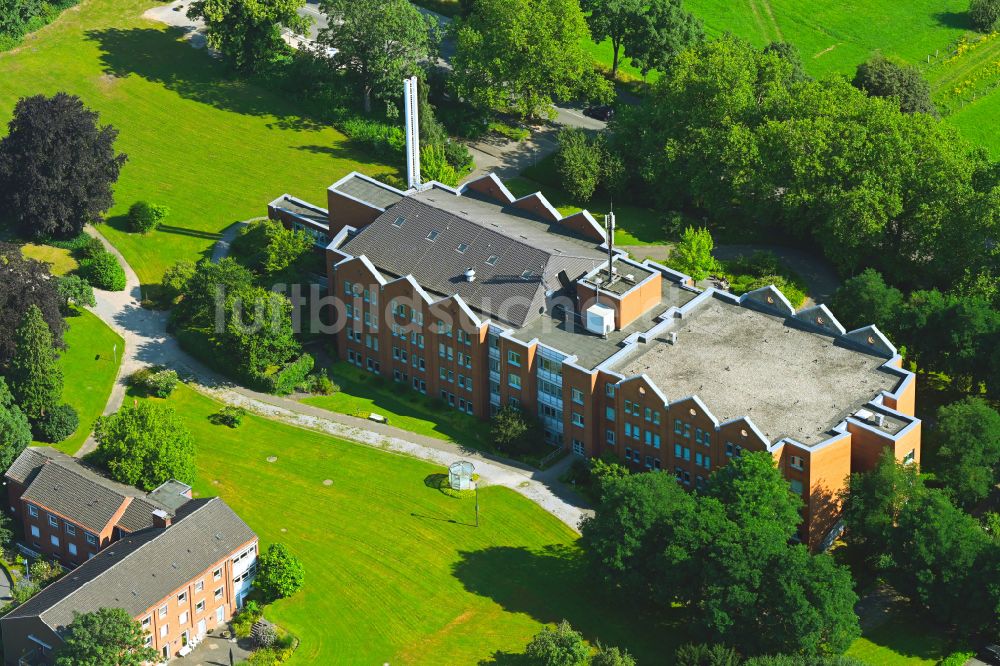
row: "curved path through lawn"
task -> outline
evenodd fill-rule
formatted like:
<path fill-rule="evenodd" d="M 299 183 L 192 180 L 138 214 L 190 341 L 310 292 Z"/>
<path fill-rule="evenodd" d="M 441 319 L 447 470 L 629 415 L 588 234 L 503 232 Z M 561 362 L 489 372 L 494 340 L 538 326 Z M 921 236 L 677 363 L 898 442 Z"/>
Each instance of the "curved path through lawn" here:
<path fill-rule="evenodd" d="M 241 406 L 261 415 L 377 448 L 408 455 L 445 466 L 459 459 L 472 459 L 483 483 L 511 488 L 541 506 L 573 529 L 578 531 L 580 520 L 589 513 L 579 497 L 557 479 L 573 461 L 569 456 L 543 472 L 523 465 L 470 451 L 450 442 L 420 435 L 394 427 L 320 409 L 287 398 L 255 392 L 237 385 L 209 369 L 183 351 L 177 342 L 166 330 L 168 316 L 166 312 L 148 310 L 141 307 L 142 294 L 139 279 L 121 254 L 92 227 L 86 231 L 99 238 L 121 263 L 126 272 L 127 286 L 123 292 L 109 292 L 95 289 L 96 305 L 90 309 L 124 338 L 125 344 L 118 378 L 105 409 L 105 414 L 113 413 L 122 406 L 126 393 L 125 379 L 138 369 L 151 365 L 162 365 L 176 370 L 195 389 L 228 404 Z M 76 455 L 80 457 L 94 450 L 96 443 L 91 435 Z M 233 225 L 222 238 L 231 240 L 239 227 Z M 216 261 L 226 254 L 224 248 L 212 257 Z"/>

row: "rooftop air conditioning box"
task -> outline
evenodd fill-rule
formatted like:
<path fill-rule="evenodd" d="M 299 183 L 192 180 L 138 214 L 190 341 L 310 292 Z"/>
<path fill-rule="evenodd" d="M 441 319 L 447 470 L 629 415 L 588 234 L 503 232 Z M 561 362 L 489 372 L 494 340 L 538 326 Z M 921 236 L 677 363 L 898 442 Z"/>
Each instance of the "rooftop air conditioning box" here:
<path fill-rule="evenodd" d="M 599 304 L 594 304 L 586 310 L 586 327 L 589 332 L 602 336 L 606 335 L 615 329 L 615 311 L 610 307 Z"/>

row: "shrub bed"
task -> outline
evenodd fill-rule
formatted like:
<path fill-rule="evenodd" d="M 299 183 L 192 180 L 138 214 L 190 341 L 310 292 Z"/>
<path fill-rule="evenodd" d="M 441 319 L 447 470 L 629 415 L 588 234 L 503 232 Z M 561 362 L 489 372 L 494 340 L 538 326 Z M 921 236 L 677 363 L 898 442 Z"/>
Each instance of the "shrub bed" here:
<path fill-rule="evenodd" d="M 123 291 L 126 286 L 126 277 L 125 272 L 115 256 L 107 251 L 103 251 L 90 258 L 87 258 L 80 262 L 79 274 L 94 287 L 108 291 Z"/>

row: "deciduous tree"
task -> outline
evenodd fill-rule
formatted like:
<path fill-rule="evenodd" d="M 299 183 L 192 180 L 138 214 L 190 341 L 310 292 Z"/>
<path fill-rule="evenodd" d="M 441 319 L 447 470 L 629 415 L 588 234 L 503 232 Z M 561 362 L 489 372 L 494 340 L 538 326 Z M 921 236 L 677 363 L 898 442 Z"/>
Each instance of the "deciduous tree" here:
<path fill-rule="evenodd" d="M 452 61 L 454 68 L 451 84 L 455 94 L 478 108 L 524 116 L 552 116 L 552 100 L 572 100 L 581 98 L 605 101 L 610 99 L 612 92 L 610 84 L 595 72 L 592 59 L 581 47 L 589 37 L 587 25 L 577 0 L 476 0 L 468 17 L 454 21 L 452 26 L 456 42 L 456 53 Z"/>
<path fill-rule="evenodd" d="M 98 220 L 113 204 L 113 187 L 127 156 L 115 152 L 114 146 L 118 133 L 112 126 L 98 126 L 98 114 L 86 108 L 80 98 L 62 92 L 48 99 L 42 95 L 20 99 L 14 109 L 14 116 L 9 125 L 9 134 L 0 143 L 0 208 L 22 235 L 34 237 L 70 238 L 78 235 L 86 223 Z"/>
<path fill-rule="evenodd" d="M 118 481 L 150 490 L 171 479 L 192 484 L 195 475 L 193 438 L 172 407 L 143 401 L 133 406 L 126 406 L 114 414 L 98 419 L 94 433 L 98 443 L 97 458 Z"/>
<path fill-rule="evenodd" d="M 313 249 L 314 245 L 313 239 L 304 231 L 288 229 L 278 221 L 266 219 L 252 222 L 242 230 L 240 236 L 234 240 L 232 251 L 245 265 L 267 276 L 274 276 L 292 267 Z"/>
<path fill-rule="evenodd" d="M 996 30 L 1000 24 L 1000 0 L 971 0 L 969 10 L 970 18 L 974 27 L 981 32 L 988 33 Z"/>
<path fill-rule="evenodd" d="M 852 84 L 874 97 L 893 97 L 898 100 L 901 111 L 905 113 L 925 113 L 936 115 L 936 110 L 931 98 L 930 85 L 916 67 L 900 64 L 878 54 L 858 66 Z"/>
<path fill-rule="evenodd" d="M 422 65 L 436 50 L 438 39 L 436 22 L 430 17 L 423 14 L 407 0 L 368 0 L 362 3 L 351 0 L 321 0 L 320 9 L 329 18 L 329 26 L 320 33 L 320 42 L 338 50 L 331 60 L 336 66 L 345 68 L 356 82 L 361 93 L 366 114 L 372 110 L 372 97 L 386 103 L 395 103 L 402 97 L 402 79 L 418 74 Z"/>
<path fill-rule="evenodd" d="M 602 158 L 601 151 L 590 142 L 584 132 L 577 128 L 565 128 L 558 133 L 559 148 L 555 156 L 555 164 L 564 188 L 577 201 L 585 202 L 590 200 L 600 180 Z"/>
<path fill-rule="evenodd" d="M 893 530 L 905 505 L 924 490 L 923 483 L 918 476 L 916 466 L 903 464 L 897 461 L 893 452 L 885 450 L 874 468 L 868 472 L 852 474 L 843 496 L 845 525 L 849 543 L 859 554 L 862 560 L 876 568 L 888 554 Z"/>
<path fill-rule="evenodd" d="M 34 17 L 42 14 L 45 3 L 41 0 L 4 0 L 0 5 L 0 35 L 16 39 L 25 33 L 29 21 Z"/>
<path fill-rule="evenodd" d="M 134 620 L 122 608 L 102 608 L 93 612 L 77 614 L 61 636 L 63 642 L 55 652 L 55 666 L 106 666 L 110 664 L 117 666 L 144 666 L 144 664 L 158 661 L 161 655 L 151 647 L 145 647 L 146 634 L 139 622 Z"/>
<path fill-rule="evenodd" d="M 683 9 L 681 0 L 651 0 L 644 3 L 644 10 L 635 17 L 635 21 L 625 44 L 625 52 L 644 75 L 653 70 L 666 71 L 675 58 L 680 52 L 703 39 L 704 35 L 701 21 Z"/>
<path fill-rule="evenodd" d="M 868 265 L 890 276 L 892 284 L 949 286 L 960 280 L 966 267 L 975 273 L 991 269 L 996 260 L 995 238 L 1000 208 L 997 171 L 985 155 L 962 139 L 952 127 L 926 114 L 903 114 L 894 102 L 866 95 L 842 79 L 794 82 L 793 66 L 780 54 L 760 50 L 732 35 L 694 45 L 677 56 L 669 69 L 654 85 L 645 103 L 634 109 L 620 109 L 615 121 L 616 144 L 652 199 L 664 209 L 693 211 L 745 228 L 813 240 L 842 272 L 853 273 Z"/>
<path fill-rule="evenodd" d="M 266 552 L 259 555 L 258 572 L 253 585 L 270 601 L 288 597 L 301 589 L 304 584 L 305 574 L 301 561 L 289 551 L 283 543 L 275 543 L 270 545 Z"/>
<path fill-rule="evenodd" d="M 937 427 L 933 430 L 932 438 L 939 448 L 937 456 L 937 476 L 945 485 L 945 489 L 962 508 L 969 509 L 986 497 L 991 490 L 1000 480 L 1000 414 L 983 399 L 976 397 L 968 397 L 958 402 L 943 406 L 937 412 Z"/>
<path fill-rule="evenodd" d="M 528 644 L 525 651 L 525 662 L 531 666 L 577 666 L 583 663 L 589 655 L 589 649 L 581 634 L 573 629 L 567 621 L 563 620 L 553 629 L 547 627 L 535 635 Z"/>
<path fill-rule="evenodd" d="M 68 275 L 57 278 L 57 289 L 60 296 L 63 300 L 63 312 L 68 312 L 72 303 L 78 306 L 92 306 L 96 305 L 96 301 L 93 289 L 87 280 L 77 275 Z"/>
<path fill-rule="evenodd" d="M 237 69 L 247 72 L 258 72 L 277 55 L 288 48 L 282 38 L 282 30 L 286 28 L 297 34 L 303 34 L 308 28 L 310 20 L 299 15 L 298 11 L 305 5 L 305 0 L 194 0 L 186 13 L 189 18 L 202 20 L 206 24 L 208 44 L 228 58 Z"/>
<path fill-rule="evenodd" d="M 688 275 L 696 281 L 704 280 L 720 266 L 712 254 L 714 243 L 710 233 L 706 228 L 696 228 L 688 226 L 684 231 L 681 239 L 671 252 L 669 260 L 670 266 Z"/>
<path fill-rule="evenodd" d="M 714 473 L 701 495 L 688 495 L 671 476 L 663 474 L 633 475 L 607 482 L 594 516 L 584 520 L 582 544 L 595 574 L 631 599 L 641 599 L 668 607 L 675 602 L 687 607 L 697 628 L 748 654 L 787 652 L 811 655 L 836 654 L 844 651 L 860 632 L 852 609 L 856 600 L 849 573 L 824 555 L 811 556 L 804 547 L 787 545 L 800 520 L 801 499 L 793 495 L 769 453 L 745 453 Z M 784 570 L 795 569 L 796 576 L 782 579 Z"/>
<path fill-rule="evenodd" d="M 886 335 L 893 336 L 904 307 L 904 297 L 900 290 L 886 284 L 881 274 L 870 268 L 849 279 L 838 289 L 831 303 L 834 313 L 839 321 L 849 330 L 869 325 L 875 325 Z"/>

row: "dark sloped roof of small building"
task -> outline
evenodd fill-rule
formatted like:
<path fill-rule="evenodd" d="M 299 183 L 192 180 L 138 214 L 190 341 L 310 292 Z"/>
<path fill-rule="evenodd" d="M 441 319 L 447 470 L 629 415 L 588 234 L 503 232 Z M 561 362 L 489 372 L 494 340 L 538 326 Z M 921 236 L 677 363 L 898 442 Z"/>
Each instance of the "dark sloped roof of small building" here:
<path fill-rule="evenodd" d="M 98 532 L 104 529 L 127 498 L 132 498 L 116 525 L 127 531 L 136 531 L 152 525 L 152 512 L 159 508 L 171 515 L 189 499 L 190 487 L 177 481 L 169 481 L 147 495 L 137 488 L 116 482 L 91 469 L 74 458 L 49 447 L 31 447 L 22 452 L 7 471 L 5 476 L 26 486 L 22 499 L 59 514 L 91 531 Z"/>
<path fill-rule="evenodd" d="M 22 495 L 22 499 L 50 510 L 94 532 L 100 532 L 108 525 L 125 500 L 124 494 L 103 484 L 95 482 L 77 470 L 58 463 L 49 463 L 41 467 Z"/>
<path fill-rule="evenodd" d="M 429 291 L 448 296 L 458 294 L 471 308 L 519 327 L 538 315 L 544 305 L 546 291 L 561 289 L 558 274 L 564 270 L 570 279 L 578 278 L 606 260 L 606 256 L 594 242 L 574 237 L 553 225 L 532 219 L 506 207 L 465 196 L 436 192 L 423 192 L 402 199 L 346 243 L 340 250 L 354 256 L 365 255 L 378 269 L 394 277 L 412 275 L 420 285 Z M 467 281 L 463 275 L 469 268 L 475 271 L 475 281 Z"/>
<path fill-rule="evenodd" d="M 59 631 L 73 621 L 74 613 L 90 612 L 105 607 L 123 608 L 132 618 L 142 613 L 240 547 L 256 538 L 255 534 L 221 498 L 193 499 L 180 508 L 173 524 L 166 528 L 150 528 L 126 536 L 67 574 L 9 613 L 5 618 L 38 617 L 54 630 Z"/>

